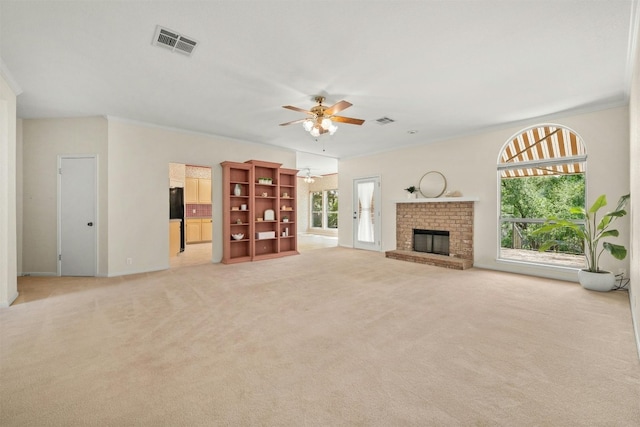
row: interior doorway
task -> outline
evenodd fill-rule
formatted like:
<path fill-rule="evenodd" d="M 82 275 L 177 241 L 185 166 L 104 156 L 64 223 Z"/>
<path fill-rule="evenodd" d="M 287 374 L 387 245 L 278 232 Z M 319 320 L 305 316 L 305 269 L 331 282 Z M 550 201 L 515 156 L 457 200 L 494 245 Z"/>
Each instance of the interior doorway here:
<path fill-rule="evenodd" d="M 58 164 L 59 187 L 58 202 L 59 209 L 58 222 L 58 275 L 67 276 L 95 276 L 97 261 L 97 211 L 96 207 L 97 199 L 96 195 L 97 191 L 96 156 L 60 156 Z"/>
<path fill-rule="evenodd" d="M 212 262 L 212 249 L 214 240 L 212 214 L 213 209 L 212 198 L 212 168 L 207 166 L 177 163 L 169 163 L 170 242 L 170 249 L 169 254 L 170 268 L 208 263 Z M 179 232 L 175 230 L 179 228 Z M 179 239 L 179 243 L 175 239 Z"/>

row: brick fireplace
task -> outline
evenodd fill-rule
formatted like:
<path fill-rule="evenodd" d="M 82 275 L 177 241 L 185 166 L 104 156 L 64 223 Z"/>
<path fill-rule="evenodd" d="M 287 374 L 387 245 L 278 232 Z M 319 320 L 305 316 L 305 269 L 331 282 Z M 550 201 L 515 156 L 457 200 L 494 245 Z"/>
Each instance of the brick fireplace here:
<path fill-rule="evenodd" d="M 385 252 L 386 257 L 396 259 L 445 267 L 455 269 L 472 268 L 474 255 L 473 250 L 474 198 L 441 198 L 439 199 L 419 199 L 396 202 L 396 250 Z M 449 233 L 449 256 L 413 251 L 413 229 L 441 230 Z"/>

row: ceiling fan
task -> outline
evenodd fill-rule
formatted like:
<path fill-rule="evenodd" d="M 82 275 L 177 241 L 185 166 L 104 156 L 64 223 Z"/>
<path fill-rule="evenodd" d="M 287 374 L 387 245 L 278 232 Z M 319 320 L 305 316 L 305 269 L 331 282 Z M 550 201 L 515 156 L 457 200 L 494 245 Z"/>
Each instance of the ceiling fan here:
<path fill-rule="evenodd" d="M 304 181 L 307 183 L 311 183 L 315 182 L 315 178 L 323 178 L 323 176 L 321 175 L 312 175 L 311 173 L 311 169 L 309 168 L 304 168 L 299 175 L 299 176 L 304 177 Z M 302 171 L 306 170 L 306 173 Z"/>
<path fill-rule="evenodd" d="M 335 114 L 353 105 L 343 100 L 329 107 L 323 105 L 325 98 L 322 96 L 316 96 L 315 101 L 319 104 L 308 110 L 288 105 L 282 107 L 284 108 L 308 114 L 308 117 L 280 124 L 280 126 L 285 126 L 298 123 L 302 123 L 305 130 L 309 132 L 314 138 L 327 133 L 333 135 L 338 128 L 333 122 L 347 123 L 348 124 L 362 125 L 365 120 L 334 115 Z"/>

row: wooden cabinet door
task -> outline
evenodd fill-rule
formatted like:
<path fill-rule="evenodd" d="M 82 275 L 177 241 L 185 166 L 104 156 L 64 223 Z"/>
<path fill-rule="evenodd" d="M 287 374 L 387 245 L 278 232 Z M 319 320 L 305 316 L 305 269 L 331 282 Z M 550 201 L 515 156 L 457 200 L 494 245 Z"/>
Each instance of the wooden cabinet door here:
<path fill-rule="evenodd" d="M 180 221 L 170 221 L 170 248 L 169 252 L 171 257 L 179 255 L 180 250 Z"/>
<path fill-rule="evenodd" d="M 192 243 L 201 241 L 201 219 L 186 219 L 186 243 Z"/>
<path fill-rule="evenodd" d="M 203 204 L 211 204 L 212 200 L 211 195 L 211 179 L 198 179 L 198 203 Z"/>
<path fill-rule="evenodd" d="M 202 219 L 201 226 L 201 240 L 204 241 L 211 241 L 212 239 L 212 220 L 210 219 Z"/>
<path fill-rule="evenodd" d="M 185 203 L 194 204 L 198 203 L 198 178 L 185 178 Z"/>

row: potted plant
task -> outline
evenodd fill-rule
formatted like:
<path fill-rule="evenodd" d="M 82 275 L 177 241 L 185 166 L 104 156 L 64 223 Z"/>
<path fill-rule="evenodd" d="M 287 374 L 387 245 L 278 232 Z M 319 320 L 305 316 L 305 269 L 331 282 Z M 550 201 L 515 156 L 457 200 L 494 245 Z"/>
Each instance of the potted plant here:
<path fill-rule="evenodd" d="M 412 185 L 405 189 L 408 193 L 408 198 L 413 198 L 417 197 L 417 191 L 416 187 Z"/>
<path fill-rule="evenodd" d="M 630 197 L 630 193 L 620 198 L 614 211 L 605 213 L 599 221 L 597 215 L 600 209 L 607 205 L 606 195 L 600 195 L 587 212 L 583 207 L 570 207 L 570 213 L 584 216 L 584 227 L 569 220 L 554 218 L 549 218 L 542 227 L 534 232 L 534 234 L 541 234 L 560 229 L 570 229 L 585 242 L 584 254 L 587 268 L 579 270 L 579 282 L 586 289 L 601 291 L 608 291 L 612 289 L 615 283 L 615 276 L 610 272 L 601 270 L 599 264 L 600 257 L 605 250 L 617 259 L 622 260 L 627 256 L 627 250 L 624 246 L 601 240 L 608 237 L 619 237 L 618 230 L 610 228 L 615 220 L 628 214 L 624 209 Z M 557 240 L 550 240 L 542 244 L 539 250 L 544 251 L 557 244 Z"/>
<path fill-rule="evenodd" d="M 284 222 L 288 222 L 289 220 L 288 216 L 283 216 L 282 221 Z"/>

